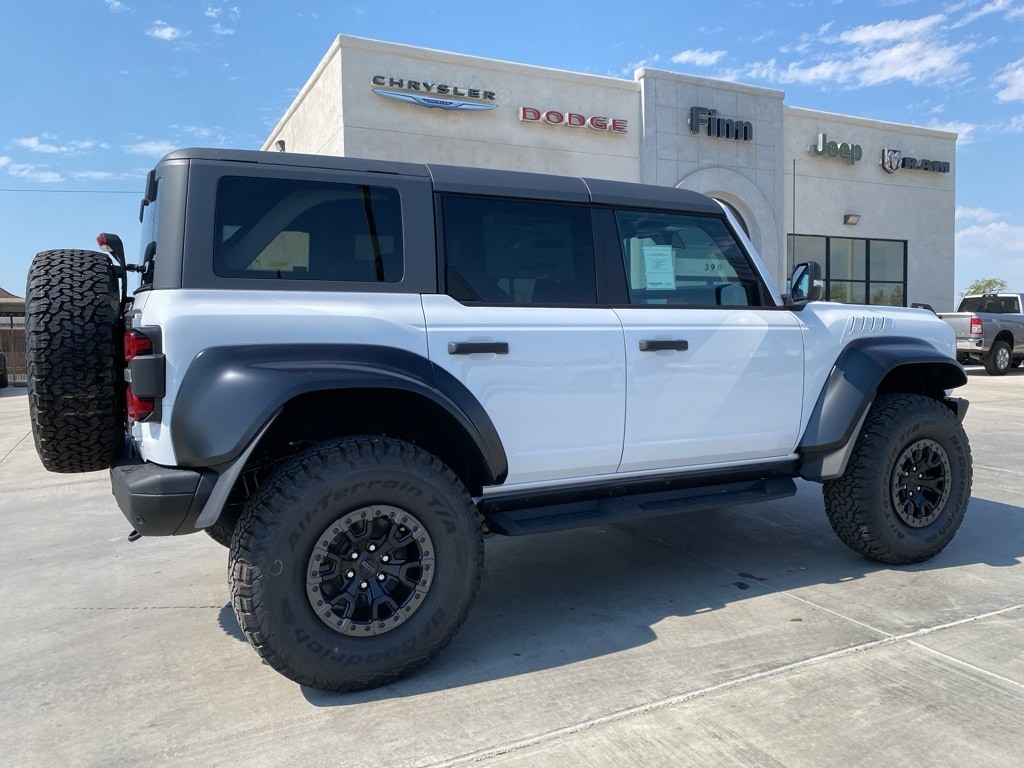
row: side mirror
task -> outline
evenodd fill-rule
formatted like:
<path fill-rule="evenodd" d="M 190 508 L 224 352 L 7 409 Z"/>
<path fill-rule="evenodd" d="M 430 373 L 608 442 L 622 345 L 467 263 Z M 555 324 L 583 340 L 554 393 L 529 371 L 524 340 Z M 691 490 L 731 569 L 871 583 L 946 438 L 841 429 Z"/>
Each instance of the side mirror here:
<path fill-rule="evenodd" d="M 786 299 L 786 307 L 799 310 L 809 302 L 821 300 L 823 291 L 822 272 L 821 267 L 817 262 L 811 261 L 796 265 L 790 279 L 790 289 Z"/>

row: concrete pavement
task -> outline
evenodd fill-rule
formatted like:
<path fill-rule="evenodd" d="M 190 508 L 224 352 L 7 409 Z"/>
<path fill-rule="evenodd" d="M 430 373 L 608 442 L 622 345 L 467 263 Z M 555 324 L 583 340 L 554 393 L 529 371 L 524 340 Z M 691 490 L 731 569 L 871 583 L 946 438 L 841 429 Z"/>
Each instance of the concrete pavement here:
<path fill-rule="evenodd" d="M 904 568 L 881 567 L 846 550 L 827 525 L 817 485 L 803 484 L 796 498 L 747 507 L 534 537 L 488 540 L 483 586 L 465 628 L 438 660 L 406 681 L 359 695 L 330 695 L 297 686 L 266 667 L 246 644 L 228 604 L 225 551 L 204 535 L 127 542 L 129 528 L 111 497 L 106 473 L 61 476 L 44 472 L 33 450 L 25 389 L 0 390 L 0 754 L 7 765 L 330 765 L 449 766 L 904 765 L 1001 766 L 1017 764 L 1024 751 L 1024 518 L 1019 489 L 1024 478 L 1024 370 L 996 379 L 973 366 L 963 395 L 973 401 L 965 423 L 975 452 L 974 492 L 966 521 L 951 545 L 930 563 Z"/>

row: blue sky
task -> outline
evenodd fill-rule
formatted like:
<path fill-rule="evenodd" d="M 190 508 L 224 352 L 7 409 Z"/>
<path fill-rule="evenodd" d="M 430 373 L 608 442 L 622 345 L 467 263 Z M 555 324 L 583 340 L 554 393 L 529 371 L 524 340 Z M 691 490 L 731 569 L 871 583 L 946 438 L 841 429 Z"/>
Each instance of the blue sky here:
<path fill-rule="evenodd" d="M 0 260 L 0 287 L 21 296 L 31 256 L 48 247 L 92 248 L 99 230 L 121 234 L 133 259 L 139 234 L 138 204 L 146 171 L 167 151 L 184 146 L 258 148 L 339 33 L 542 66 L 630 79 L 639 66 L 735 80 L 785 90 L 788 105 L 957 131 L 957 291 L 976 278 L 997 277 L 1024 291 L 1024 0 L 963 0 L 955 2 L 818 0 L 771 2 L 754 0 L 611 2 L 473 1 L 358 3 L 294 0 L 279 3 L 121 0 L 10 0 L 4 3 L 5 44 L 0 49 L 3 107 L 0 117 L 0 217 L 5 235 Z"/>

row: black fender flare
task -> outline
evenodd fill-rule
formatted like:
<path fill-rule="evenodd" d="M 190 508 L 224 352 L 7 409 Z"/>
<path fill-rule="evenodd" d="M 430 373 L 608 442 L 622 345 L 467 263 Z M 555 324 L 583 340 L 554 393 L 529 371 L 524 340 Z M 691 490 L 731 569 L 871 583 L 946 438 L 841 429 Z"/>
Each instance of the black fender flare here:
<path fill-rule="evenodd" d="M 341 389 L 389 389 L 412 393 L 425 397 L 446 411 L 473 441 L 487 469 L 489 485 L 503 482 L 508 472 L 507 457 L 495 426 L 481 404 L 459 380 L 421 355 L 397 348 L 355 344 L 257 344 L 208 348 L 200 352 L 189 366 L 176 396 L 170 422 L 172 441 L 178 465 L 189 467 L 214 467 L 228 465 L 239 457 L 257 434 L 295 397 L 314 392 Z"/>
<path fill-rule="evenodd" d="M 846 459 L 860 426 L 880 387 L 891 375 L 894 379 L 895 390 L 925 394 L 941 400 L 946 390 L 962 386 L 967 383 L 967 377 L 961 365 L 923 340 L 907 337 L 868 338 L 855 339 L 841 352 L 819 395 L 797 450 L 801 457 L 801 477 L 812 480 L 824 480 L 839 476 L 845 468 Z"/>

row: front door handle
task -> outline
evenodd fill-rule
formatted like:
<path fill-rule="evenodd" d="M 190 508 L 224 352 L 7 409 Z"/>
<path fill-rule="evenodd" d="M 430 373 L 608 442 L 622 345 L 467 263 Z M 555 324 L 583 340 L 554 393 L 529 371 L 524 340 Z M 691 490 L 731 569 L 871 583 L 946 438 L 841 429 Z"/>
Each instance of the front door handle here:
<path fill-rule="evenodd" d="M 486 353 L 504 355 L 509 353 L 509 344 L 506 342 L 448 342 L 448 352 L 452 355 L 465 355 Z"/>
<path fill-rule="evenodd" d="M 666 350 L 677 351 L 686 351 L 689 343 L 685 340 L 664 340 L 658 339 L 656 340 L 639 340 L 639 347 L 640 351 L 662 351 Z"/>

